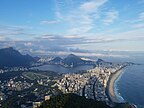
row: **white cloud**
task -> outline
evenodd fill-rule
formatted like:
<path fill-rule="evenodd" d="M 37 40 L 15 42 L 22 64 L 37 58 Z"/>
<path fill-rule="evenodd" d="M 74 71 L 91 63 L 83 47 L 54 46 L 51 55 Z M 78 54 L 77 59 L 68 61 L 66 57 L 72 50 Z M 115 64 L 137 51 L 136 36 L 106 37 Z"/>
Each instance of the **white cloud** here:
<path fill-rule="evenodd" d="M 139 29 L 140 28 L 144 28 L 144 12 L 141 12 L 139 15 L 137 21 L 136 19 L 136 23 L 135 21 L 132 27 Z"/>
<path fill-rule="evenodd" d="M 129 23 L 130 27 L 137 29 L 139 29 L 144 28 L 144 12 L 140 12 L 142 13 L 139 13 L 135 19 L 131 20 L 124 21 L 127 23 Z"/>
<path fill-rule="evenodd" d="M 134 25 L 133 26 L 133 27 L 138 29 L 139 28 L 144 28 L 144 24 L 136 24 Z"/>
<path fill-rule="evenodd" d="M 56 20 L 50 20 L 52 21 L 48 20 L 44 20 L 39 23 L 41 24 L 55 24 L 60 22 Z"/>
<path fill-rule="evenodd" d="M 90 12 L 97 11 L 97 9 L 99 9 L 102 5 L 108 1 L 109 0 L 94 0 L 89 2 L 83 3 L 80 7 L 80 9 L 84 10 L 82 11 Z"/>
<path fill-rule="evenodd" d="M 55 35 L 49 34 L 44 34 L 40 37 L 43 39 L 52 39 L 56 37 Z"/>
<path fill-rule="evenodd" d="M 2 36 L 0 36 L 0 41 L 2 41 L 6 40 L 6 38 Z"/>
<path fill-rule="evenodd" d="M 127 41 L 131 40 L 132 41 L 143 41 L 144 39 L 144 32 L 143 28 L 139 28 L 139 29 L 130 30 L 125 32 L 117 33 L 111 35 L 111 37 L 109 34 L 109 37 L 113 38 L 117 37 Z"/>
<path fill-rule="evenodd" d="M 32 46 L 33 45 L 32 42 L 27 42 L 23 44 L 26 46 Z"/>
<path fill-rule="evenodd" d="M 95 24 L 96 20 L 100 18 L 100 11 L 102 6 L 104 6 L 104 4 L 109 0 L 94 0 L 83 2 L 79 2 L 78 4 L 78 1 L 71 1 L 71 5 L 67 5 L 72 8 L 69 10 L 63 10 L 66 8 L 64 4 L 63 6 L 62 4 L 59 0 L 55 0 L 57 1 L 56 4 L 57 11 L 55 12 L 58 19 L 65 23 L 66 24 L 67 24 L 69 28 L 68 27 L 67 34 L 69 35 L 74 34 L 78 34 L 83 35 L 89 32 L 95 27 L 94 22 Z M 75 4 L 75 6 L 73 5 L 75 7 L 71 7 L 72 4 Z"/>
<path fill-rule="evenodd" d="M 144 21 L 144 12 L 142 12 L 137 15 L 138 17 L 132 20 L 128 20 L 125 22 L 132 23 L 138 23 Z"/>
<path fill-rule="evenodd" d="M 66 35 L 62 37 L 67 38 L 71 38 L 72 39 L 77 38 L 81 38 L 81 36 L 75 35 Z"/>
<path fill-rule="evenodd" d="M 92 11 L 96 8 L 97 4 L 93 1 L 89 2 L 87 2 L 81 5 L 80 8 L 81 9 L 85 11 Z"/>
<path fill-rule="evenodd" d="M 6 41 L 13 40 L 19 40 L 32 39 L 36 34 L 30 32 L 30 31 L 32 28 L 33 27 L 25 26 L 19 26 L 5 25 L 0 25 L 0 36 L 2 36 L 7 39 L 5 39 Z M 26 38 L 27 37 L 29 38 Z"/>
<path fill-rule="evenodd" d="M 139 14 L 139 19 L 140 21 L 144 21 L 144 12 L 143 12 Z"/>
<path fill-rule="evenodd" d="M 106 17 L 104 21 L 104 24 L 108 25 L 112 23 L 117 19 L 118 19 L 119 15 L 119 12 L 115 10 L 111 10 L 113 11 L 110 11 L 106 13 Z"/>
<path fill-rule="evenodd" d="M 75 27 L 70 29 L 69 32 L 70 34 L 77 33 L 80 35 L 82 35 L 90 31 L 93 27 L 90 25 L 82 25 L 84 26 L 80 25 L 79 27 Z"/>

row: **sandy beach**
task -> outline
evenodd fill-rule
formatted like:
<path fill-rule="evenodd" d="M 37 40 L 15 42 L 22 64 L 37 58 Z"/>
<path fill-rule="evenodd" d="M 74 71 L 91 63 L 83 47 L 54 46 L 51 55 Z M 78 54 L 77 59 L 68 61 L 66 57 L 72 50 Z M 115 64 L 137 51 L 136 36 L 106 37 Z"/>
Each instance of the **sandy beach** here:
<path fill-rule="evenodd" d="M 122 71 L 122 69 L 119 70 L 111 75 L 110 78 L 110 79 L 108 83 L 107 90 L 107 92 L 111 101 L 115 103 L 119 103 L 120 102 L 117 97 L 115 93 L 114 86 L 114 84 L 117 79 L 120 75 Z"/>

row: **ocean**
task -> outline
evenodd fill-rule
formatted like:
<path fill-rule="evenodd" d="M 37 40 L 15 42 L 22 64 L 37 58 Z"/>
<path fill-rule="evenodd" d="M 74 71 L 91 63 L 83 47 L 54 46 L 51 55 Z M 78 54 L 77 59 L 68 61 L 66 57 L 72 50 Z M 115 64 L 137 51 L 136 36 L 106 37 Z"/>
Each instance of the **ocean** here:
<path fill-rule="evenodd" d="M 120 99 L 123 99 L 128 102 L 132 103 L 138 106 L 138 108 L 144 108 L 144 65 L 133 65 L 131 66 L 130 66 L 125 69 L 124 70 L 124 71 L 116 83 L 117 94 L 118 93 L 122 98 Z"/>

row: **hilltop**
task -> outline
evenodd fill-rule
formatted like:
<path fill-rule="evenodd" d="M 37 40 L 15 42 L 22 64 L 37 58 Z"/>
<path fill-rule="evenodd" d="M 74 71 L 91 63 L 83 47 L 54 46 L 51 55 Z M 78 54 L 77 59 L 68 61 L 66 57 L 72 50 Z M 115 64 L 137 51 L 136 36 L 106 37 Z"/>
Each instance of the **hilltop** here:
<path fill-rule="evenodd" d="M 59 95 L 54 97 L 49 100 L 44 102 L 41 106 L 40 108 L 112 108 L 110 107 L 103 102 L 98 102 L 97 100 L 97 102 L 91 99 L 86 99 L 85 97 L 79 96 L 75 94 L 62 94 L 64 95 Z"/>
<path fill-rule="evenodd" d="M 85 99 L 87 98 L 74 94 L 70 93 L 68 94 L 64 94 L 58 95 L 54 97 L 53 96 L 50 100 L 44 101 L 40 107 L 41 108 L 135 108 L 133 107 L 128 103 L 118 103 L 113 107 L 108 106 L 105 102 L 100 101 L 96 101 L 92 99 Z"/>
<path fill-rule="evenodd" d="M 69 54 L 68 56 L 63 59 L 59 57 L 57 57 L 49 61 L 50 63 L 55 64 L 59 64 L 65 67 L 76 67 L 82 65 L 90 65 L 88 64 L 93 65 L 94 65 L 94 62 L 89 60 L 88 62 L 88 60 L 84 60 L 77 56 L 73 54 Z"/>
<path fill-rule="evenodd" d="M 29 55 L 27 54 L 28 55 L 23 55 L 18 51 L 11 47 L 7 48 L 0 49 L 0 68 L 9 67 L 25 66 L 29 66 L 31 63 L 36 61 L 36 59 L 35 59 Z"/>

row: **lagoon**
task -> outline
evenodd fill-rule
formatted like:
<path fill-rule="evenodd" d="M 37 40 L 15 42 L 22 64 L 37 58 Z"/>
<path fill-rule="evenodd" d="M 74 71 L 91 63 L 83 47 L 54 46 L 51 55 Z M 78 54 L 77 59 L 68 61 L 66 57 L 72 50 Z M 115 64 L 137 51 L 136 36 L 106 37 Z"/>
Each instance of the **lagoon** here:
<path fill-rule="evenodd" d="M 31 69 L 45 71 L 52 71 L 60 73 L 70 73 L 77 72 L 85 70 L 88 70 L 93 68 L 93 65 L 84 65 L 73 68 L 67 68 L 60 65 L 41 65 L 43 66 L 33 67 Z"/>

